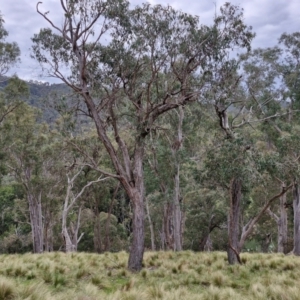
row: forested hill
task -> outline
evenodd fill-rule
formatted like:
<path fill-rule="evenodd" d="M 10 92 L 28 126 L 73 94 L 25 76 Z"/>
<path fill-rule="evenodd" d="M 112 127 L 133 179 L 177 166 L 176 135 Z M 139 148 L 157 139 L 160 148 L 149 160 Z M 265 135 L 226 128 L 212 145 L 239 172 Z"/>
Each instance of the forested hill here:
<path fill-rule="evenodd" d="M 43 115 L 43 120 L 50 123 L 57 114 L 54 109 L 54 98 L 64 97 L 62 96 L 67 94 L 71 92 L 66 85 L 62 83 L 63 84 L 50 84 L 49 82 L 45 82 L 33 80 L 25 81 L 29 86 L 30 95 L 26 102 L 32 106 L 38 108 L 42 111 Z M 0 76 L 0 89 L 3 89 L 8 83 L 10 77 L 4 76 Z"/>

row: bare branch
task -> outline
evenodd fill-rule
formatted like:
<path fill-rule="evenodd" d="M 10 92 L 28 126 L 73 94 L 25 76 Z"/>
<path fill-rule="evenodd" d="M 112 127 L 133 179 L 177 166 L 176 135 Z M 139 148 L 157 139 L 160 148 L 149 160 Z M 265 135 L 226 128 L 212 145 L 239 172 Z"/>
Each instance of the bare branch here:
<path fill-rule="evenodd" d="M 263 122 L 263 121 L 275 118 L 284 116 L 290 113 L 291 112 L 286 112 L 288 113 L 279 114 L 277 113 L 273 115 L 260 119 L 249 121 L 251 120 L 246 121 L 245 119 L 242 123 L 235 125 L 232 126 L 233 129 L 242 127 L 243 126 L 249 124 L 249 125 L 254 123 Z M 300 111 L 300 110 L 296 110 L 292 111 L 295 112 Z"/>
<path fill-rule="evenodd" d="M 252 231 L 254 226 L 259 220 L 262 216 L 267 210 L 273 201 L 279 198 L 283 195 L 290 189 L 292 188 L 294 184 L 293 183 L 286 187 L 282 187 L 282 188 L 281 192 L 270 199 L 269 199 L 263 207 L 259 212 L 251 221 L 248 226 L 248 227 L 243 233 L 240 240 L 239 245 L 239 249 L 242 249 L 243 246 L 245 241 Z"/>
<path fill-rule="evenodd" d="M 51 26 L 57 30 L 62 34 L 64 35 L 62 30 L 58 27 L 54 25 L 54 24 L 46 15 L 46 13 L 42 13 L 39 9 L 39 5 L 43 3 L 44 2 L 38 2 L 36 6 L 36 10 L 43 18 L 49 22 Z"/>

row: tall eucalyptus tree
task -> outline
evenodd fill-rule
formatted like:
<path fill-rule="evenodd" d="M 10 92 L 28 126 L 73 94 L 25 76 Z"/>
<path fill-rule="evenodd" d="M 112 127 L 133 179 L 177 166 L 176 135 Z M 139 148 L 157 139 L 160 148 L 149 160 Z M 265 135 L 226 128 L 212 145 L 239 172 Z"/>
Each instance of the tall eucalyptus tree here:
<path fill-rule="evenodd" d="M 118 179 L 129 196 L 133 209 L 133 238 L 130 251 L 128 267 L 133 271 L 139 271 L 142 267 L 144 247 L 144 199 L 145 193 L 143 172 L 144 148 L 145 139 L 151 131 L 157 130 L 155 123 L 160 116 L 173 109 L 182 106 L 198 99 L 210 78 L 206 76 L 214 65 L 228 57 L 233 48 L 248 48 L 253 35 L 249 29 L 243 22 L 243 15 L 239 8 L 227 3 L 221 10 L 221 14 L 215 17 L 213 26 L 199 25 L 199 18 L 174 10 L 171 6 L 166 6 L 145 4 L 130 10 L 128 1 L 115 1 L 85 0 L 81 1 L 61 0 L 63 20 L 62 25 L 54 24 L 47 12 L 41 12 L 39 2 L 36 10 L 49 24 L 51 28 L 42 29 L 33 38 L 33 57 L 48 69 L 50 75 L 60 79 L 78 94 L 86 105 L 87 113 L 94 121 L 99 137 L 110 157 L 114 170 L 102 170 L 102 174 Z M 129 131 L 132 137 L 130 142 L 125 143 L 124 136 Z"/>

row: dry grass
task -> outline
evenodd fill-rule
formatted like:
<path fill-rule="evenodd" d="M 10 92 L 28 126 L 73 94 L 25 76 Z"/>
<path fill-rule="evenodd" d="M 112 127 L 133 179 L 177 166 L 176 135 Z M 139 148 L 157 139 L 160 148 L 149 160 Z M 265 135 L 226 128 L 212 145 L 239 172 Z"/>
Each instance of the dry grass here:
<path fill-rule="evenodd" d="M 118 300 L 155 300 L 163 299 L 167 300 L 186 299 L 192 300 L 201 299 L 218 299 L 222 300 L 231 299 L 280 299 L 287 300 L 300 299 L 300 287 L 298 283 L 300 276 L 300 258 L 292 256 L 286 256 L 274 254 L 250 254 L 246 253 L 242 255 L 245 264 L 240 266 L 228 266 L 226 259 L 226 254 L 221 252 L 203 253 L 194 253 L 190 251 L 176 252 L 145 252 L 144 269 L 138 274 L 131 274 L 126 268 L 128 256 L 125 252 L 115 253 L 105 253 L 101 255 L 84 253 L 65 254 L 60 252 L 36 255 L 32 254 L 18 255 L 0 255 L 0 299 L 18 299 L 45 300 L 49 299 L 95 300 L 99 299 Z"/>

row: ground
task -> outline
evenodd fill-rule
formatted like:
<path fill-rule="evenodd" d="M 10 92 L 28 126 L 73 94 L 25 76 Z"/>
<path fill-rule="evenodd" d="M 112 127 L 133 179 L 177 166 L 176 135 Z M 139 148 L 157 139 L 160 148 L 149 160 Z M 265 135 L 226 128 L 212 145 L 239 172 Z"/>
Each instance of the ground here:
<path fill-rule="evenodd" d="M 226 257 L 226 253 L 219 252 L 199 253 L 188 251 L 181 252 L 145 252 L 144 267 L 140 273 L 132 274 L 126 268 L 128 257 L 126 252 L 97 254 L 83 253 L 66 254 L 61 252 L 57 252 L 41 254 L 5 255 L 0 255 L 0 299 L 65 300 L 69 299 L 76 300 L 102 299 L 117 300 L 153 300 L 157 299 L 176 300 L 220 299 L 241 300 L 251 299 L 259 300 L 274 299 L 287 300 L 300 299 L 300 257 L 286 256 L 278 254 L 242 254 L 243 265 L 229 266 Z"/>

